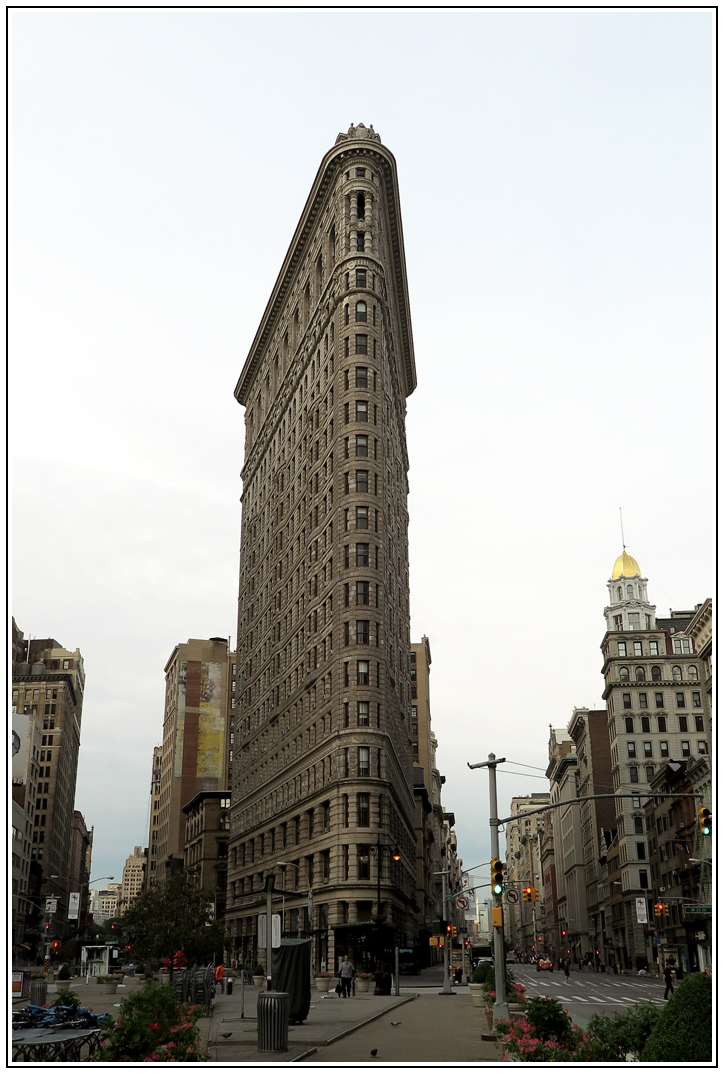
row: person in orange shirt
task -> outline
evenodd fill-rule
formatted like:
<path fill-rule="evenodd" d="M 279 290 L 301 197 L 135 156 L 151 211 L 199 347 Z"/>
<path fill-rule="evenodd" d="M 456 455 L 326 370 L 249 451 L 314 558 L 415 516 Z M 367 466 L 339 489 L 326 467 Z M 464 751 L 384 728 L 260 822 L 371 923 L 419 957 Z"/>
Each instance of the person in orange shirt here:
<path fill-rule="evenodd" d="M 215 975 L 216 984 L 220 994 L 224 994 L 224 968 L 222 964 L 218 964 L 216 968 Z"/>

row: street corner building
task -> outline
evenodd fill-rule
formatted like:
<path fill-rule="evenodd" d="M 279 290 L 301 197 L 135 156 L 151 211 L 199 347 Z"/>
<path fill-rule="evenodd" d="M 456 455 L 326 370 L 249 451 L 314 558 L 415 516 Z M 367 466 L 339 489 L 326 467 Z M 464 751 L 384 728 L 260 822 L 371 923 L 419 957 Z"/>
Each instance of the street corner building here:
<path fill-rule="evenodd" d="M 416 926 L 415 811 L 411 730 L 406 402 L 416 383 L 396 161 L 372 128 L 360 124 L 341 135 L 323 159 L 235 389 L 246 423 L 238 614 L 238 699 L 234 717 L 231 823 L 226 916 L 236 958 L 265 960 L 257 945 L 257 916 L 264 908 L 264 885 L 271 872 L 287 894 L 275 898 L 274 912 L 284 913 L 283 934 L 314 937 L 315 968 L 334 968 L 346 952 L 358 969 L 389 967 L 394 945 L 412 948 Z"/>

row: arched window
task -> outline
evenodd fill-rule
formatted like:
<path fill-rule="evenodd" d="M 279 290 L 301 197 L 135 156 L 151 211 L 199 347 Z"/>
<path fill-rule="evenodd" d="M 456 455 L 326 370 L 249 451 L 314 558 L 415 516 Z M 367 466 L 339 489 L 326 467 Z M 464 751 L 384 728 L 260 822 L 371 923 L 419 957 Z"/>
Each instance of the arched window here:
<path fill-rule="evenodd" d="M 689 680 L 694 681 L 698 680 L 698 673 L 697 668 L 693 665 L 688 665 L 688 676 Z"/>
<path fill-rule="evenodd" d="M 630 677 L 628 667 L 623 666 L 619 668 L 619 680 L 622 682 L 628 682 Z"/>
<path fill-rule="evenodd" d="M 683 678 L 682 674 L 682 670 L 680 666 L 675 665 L 672 669 L 672 677 L 674 681 L 680 682 Z"/>
<path fill-rule="evenodd" d="M 662 677 L 661 668 L 658 666 L 653 666 L 651 670 L 651 675 L 652 681 L 656 682 L 660 682 Z"/>
<path fill-rule="evenodd" d="M 357 322 L 367 322 L 367 305 L 365 301 L 358 301 L 356 304 L 356 308 L 355 317 Z"/>
<path fill-rule="evenodd" d="M 634 590 L 633 585 L 629 584 L 626 588 L 626 592 L 628 600 L 629 599 L 633 599 L 634 595 Z"/>
<path fill-rule="evenodd" d="M 230 827 L 230 823 L 228 814 L 221 814 L 219 817 L 218 826 L 220 830 L 229 830 Z"/>
<path fill-rule="evenodd" d="M 646 677 L 644 668 L 638 665 L 635 670 L 635 676 L 637 682 L 644 682 Z"/>
<path fill-rule="evenodd" d="M 623 598 L 623 588 L 619 585 L 617 591 L 618 599 L 620 602 Z"/>

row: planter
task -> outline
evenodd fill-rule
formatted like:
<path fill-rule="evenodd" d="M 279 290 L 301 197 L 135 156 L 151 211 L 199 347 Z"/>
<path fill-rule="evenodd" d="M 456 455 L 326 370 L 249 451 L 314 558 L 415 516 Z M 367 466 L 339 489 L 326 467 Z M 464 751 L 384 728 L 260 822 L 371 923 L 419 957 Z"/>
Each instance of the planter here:
<path fill-rule="evenodd" d="M 483 987 L 482 984 L 476 984 L 474 983 L 469 985 L 470 990 L 474 1007 L 484 1007 Z"/>
<path fill-rule="evenodd" d="M 366 993 L 369 991 L 370 981 L 365 979 L 363 980 L 358 978 L 356 981 L 356 991 L 362 993 Z"/>
<path fill-rule="evenodd" d="M 101 993 L 115 995 L 119 984 L 118 980 L 102 982 L 99 986 Z"/>
<path fill-rule="evenodd" d="M 516 1019 L 524 1018 L 525 1014 L 525 1005 L 518 1003 L 508 1003 L 509 1012 L 509 1016 L 511 1020 L 515 1018 Z"/>
<path fill-rule="evenodd" d="M 266 981 L 265 975 L 253 975 L 253 983 L 255 987 L 262 988 Z"/>
<path fill-rule="evenodd" d="M 326 993 L 329 989 L 329 986 L 331 982 L 331 979 L 326 977 L 316 977 L 315 980 L 316 986 L 318 991 Z"/>

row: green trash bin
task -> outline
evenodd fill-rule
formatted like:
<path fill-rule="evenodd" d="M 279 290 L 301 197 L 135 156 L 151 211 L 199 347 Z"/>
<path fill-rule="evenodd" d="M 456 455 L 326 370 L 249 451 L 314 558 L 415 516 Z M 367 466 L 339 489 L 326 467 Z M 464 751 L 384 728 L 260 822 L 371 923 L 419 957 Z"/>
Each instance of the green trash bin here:
<path fill-rule="evenodd" d="M 262 1052 L 280 1052 L 288 1050 L 289 1000 L 289 993 L 269 991 L 259 993 L 257 1003 L 257 1028 L 258 1050 Z"/>

